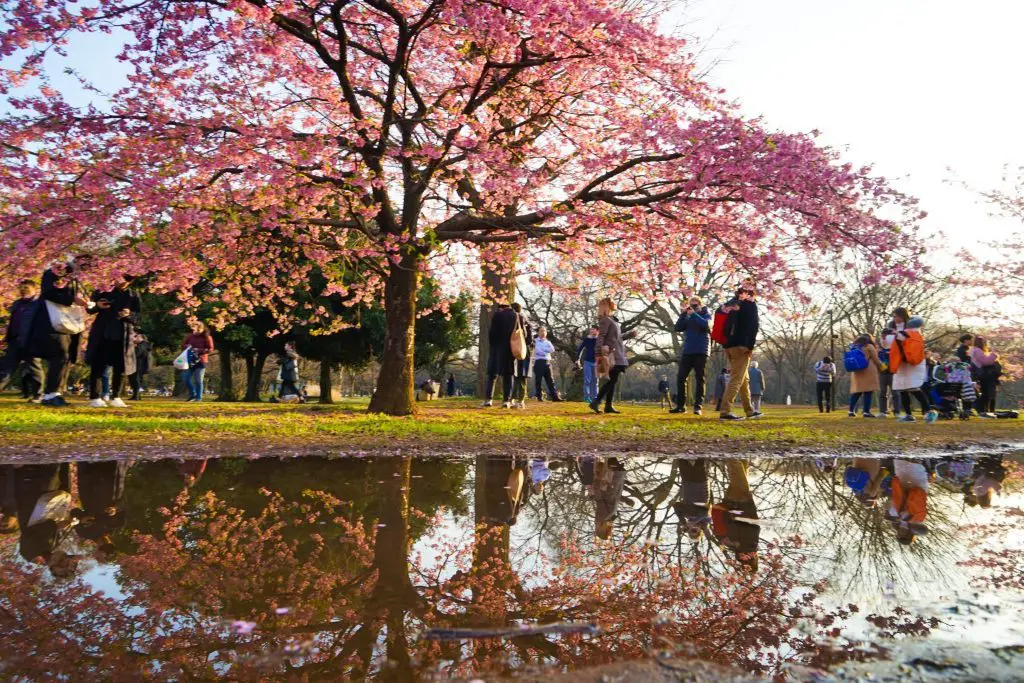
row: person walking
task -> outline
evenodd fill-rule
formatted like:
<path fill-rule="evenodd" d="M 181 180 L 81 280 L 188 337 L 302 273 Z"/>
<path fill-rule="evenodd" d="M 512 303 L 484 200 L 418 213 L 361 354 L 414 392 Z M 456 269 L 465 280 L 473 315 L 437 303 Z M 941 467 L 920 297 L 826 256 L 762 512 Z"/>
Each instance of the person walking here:
<path fill-rule="evenodd" d="M 693 296 L 689 300 L 687 309 L 682 312 L 675 324 L 675 332 L 684 334 L 676 381 L 676 406 L 669 412 L 678 414 L 686 412 L 687 394 L 687 381 L 691 371 L 694 375 L 694 399 L 693 408 L 696 415 L 701 415 L 706 389 L 706 368 L 711 346 L 711 326 L 712 316 L 699 297 Z"/>
<path fill-rule="evenodd" d="M 298 365 L 299 356 L 293 341 L 285 344 L 283 353 L 279 357 L 281 369 L 281 381 L 278 392 L 278 400 L 282 402 L 301 402 L 301 393 L 298 387 L 299 380 Z"/>
<path fill-rule="evenodd" d="M 996 393 L 1001 372 L 1001 366 L 999 362 L 999 354 L 990 350 L 988 340 L 980 335 L 973 339 L 973 346 L 970 352 L 970 363 L 980 386 L 980 395 L 976 403 L 976 408 L 979 416 L 987 418 L 995 417 L 995 412 Z"/>
<path fill-rule="evenodd" d="M 19 285 L 19 298 L 14 301 L 10 307 L 8 323 L 5 334 L 6 353 L 0 361 L 0 390 L 4 389 L 15 372 L 20 368 L 22 397 L 36 402 L 40 400 L 45 379 L 41 359 L 29 357 L 21 341 L 21 331 L 27 329 L 38 294 L 36 284 L 30 280 L 23 280 Z"/>
<path fill-rule="evenodd" d="M 763 372 L 759 368 L 759 363 L 756 361 L 752 361 L 748 370 L 748 379 L 750 387 L 751 403 L 753 408 L 756 413 L 760 413 L 763 396 L 766 390 L 766 385 Z"/>
<path fill-rule="evenodd" d="M 605 402 L 604 414 L 616 414 L 620 412 L 613 407 L 614 392 L 619 378 L 627 369 L 628 363 L 624 339 L 619 323 L 613 316 L 617 306 L 611 299 L 606 297 L 600 301 L 598 306 L 599 334 L 597 343 L 599 364 L 607 364 L 609 378 L 600 389 L 599 393 L 589 405 L 590 409 L 597 413 L 601 412 L 600 405 L 603 399 Z"/>
<path fill-rule="evenodd" d="M 151 360 L 152 346 L 144 334 L 136 332 L 134 336 L 134 345 L 136 360 L 135 373 L 129 376 L 129 380 L 132 393 L 131 400 L 136 401 L 141 401 L 144 388 L 145 377 L 149 372 L 151 365 Z"/>
<path fill-rule="evenodd" d="M 201 402 L 204 394 L 204 380 L 206 368 L 209 362 L 209 356 L 214 350 L 214 342 L 211 332 L 206 324 L 201 323 L 194 327 L 193 331 L 185 341 L 183 348 L 190 348 L 189 357 L 189 369 L 184 372 L 184 380 L 190 395 L 186 402 Z"/>
<path fill-rule="evenodd" d="M 31 359 L 46 360 L 47 369 L 40 403 L 51 407 L 62 407 L 68 404 L 62 395 L 66 389 L 68 372 L 71 364 L 78 356 L 81 333 L 66 332 L 55 329 L 50 313 L 50 306 L 69 308 L 84 318 L 84 312 L 89 303 L 84 297 L 82 288 L 75 276 L 76 268 L 87 267 L 90 257 L 82 255 L 68 265 L 47 269 L 43 274 L 40 286 L 40 295 L 26 317 L 22 319 L 26 325 L 19 327 L 20 345 Z"/>
<path fill-rule="evenodd" d="M 576 367 L 583 370 L 583 400 L 588 403 L 594 400 L 598 393 L 596 365 L 596 347 L 599 331 L 597 327 L 590 327 L 587 335 L 581 342 L 576 351 Z"/>
<path fill-rule="evenodd" d="M 454 373 L 450 373 L 447 379 L 446 386 L 446 396 L 450 398 L 456 396 L 456 381 Z"/>
<path fill-rule="evenodd" d="M 889 326 L 881 331 L 880 339 L 881 343 L 877 346 L 878 357 L 883 367 L 879 375 L 879 417 L 888 417 L 890 413 L 890 404 L 894 415 L 898 416 L 900 411 L 899 395 L 893 391 L 893 373 L 890 367 L 890 350 L 884 347 L 884 341 L 887 336 L 891 335 L 893 331 Z"/>
<path fill-rule="evenodd" d="M 715 408 L 717 412 L 721 412 L 723 400 L 730 377 L 728 368 L 723 368 L 716 379 L 714 394 L 713 399 L 715 402 Z"/>
<path fill-rule="evenodd" d="M 521 304 L 517 303 L 512 304 L 511 308 L 517 319 L 517 325 L 523 330 L 526 352 L 524 359 L 514 359 L 514 369 L 515 373 L 510 406 L 504 406 L 520 410 L 525 409 L 525 402 L 528 392 L 528 381 L 531 369 L 531 357 L 536 340 L 535 341 L 532 325 L 523 313 Z"/>
<path fill-rule="evenodd" d="M 905 414 L 900 420 L 904 422 L 914 422 L 912 407 L 912 397 L 920 403 L 926 422 L 931 423 L 937 419 L 938 415 L 936 411 L 932 410 L 927 396 L 922 388 L 928 380 L 924 337 L 921 331 L 924 323 L 920 317 L 912 317 L 908 309 L 900 307 L 893 311 L 893 321 L 890 327 L 891 333 L 883 339 L 882 346 L 890 351 L 890 367 L 893 372 L 893 391 L 901 394 L 901 405 Z"/>
<path fill-rule="evenodd" d="M 736 293 L 736 298 L 725 307 L 729 315 L 726 327 L 726 343 L 724 347 L 729 363 L 730 379 L 725 391 L 720 412 L 720 419 L 726 421 L 737 421 L 760 418 L 763 414 L 754 410 L 750 396 L 748 370 L 759 330 L 759 312 L 755 299 L 756 291 L 752 282 L 747 280 Z M 741 399 L 746 417 L 735 415 L 732 411 L 732 406 L 738 394 Z"/>
<path fill-rule="evenodd" d="M 849 408 L 849 417 L 855 417 L 858 404 L 862 402 L 862 413 L 864 418 L 872 418 L 876 417 L 871 411 L 873 395 L 880 387 L 880 373 L 885 368 L 879 358 L 877 345 L 873 337 L 869 334 L 863 334 L 856 339 L 851 350 L 857 349 L 862 353 L 867 364 L 863 369 L 851 371 L 851 382 Z"/>
<path fill-rule="evenodd" d="M 120 397 L 126 377 L 136 373 L 136 358 L 134 344 L 134 328 L 142 311 L 139 296 L 130 288 L 132 277 L 126 276 L 110 290 L 105 292 L 96 291 L 92 293 L 90 312 L 95 314 L 87 345 L 85 359 L 90 368 L 90 407 L 97 408 L 113 407 L 126 409 L 127 405 Z M 103 398 L 103 376 L 109 366 L 112 370 L 109 401 Z"/>
<path fill-rule="evenodd" d="M 660 400 L 660 408 L 663 409 L 667 406 L 671 407 L 673 403 L 670 391 L 670 386 L 666 375 L 662 375 L 658 384 L 658 393 Z"/>
<path fill-rule="evenodd" d="M 499 303 L 493 315 L 488 330 L 489 351 L 488 356 L 487 377 L 483 407 L 491 407 L 494 385 L 497 378 L 501 377 L 503 385 L 503 405 L 506 409 L 511 405 L 510 400 L 512 389 L 512 382 L 515 368 L 511 345 L 511 338 L 520 317 L 507 303 Z"/>
<path fill-rule="evenodd" d="M 549 398 L 553 402 L 561 402 L 562 399 L 554 385 L 550 362 L 556 348 L 547 337 L 547 329 L 542 326 L 537 329 L 537 336 L 534 342 L 534 361 L 535 393 L 538 401 L 543 401 L 542 382 L 546 384 Z"/>
<path fill-rule="evenodd" d="M 835 364 L 830 356 L 826 355 L 823 359 L 817 362 L 814 367 L 816 382 L 816 390 L 817 402 L 820 413 L 830 413 L 832 409 L 832 386 L 837 369 Z"/>

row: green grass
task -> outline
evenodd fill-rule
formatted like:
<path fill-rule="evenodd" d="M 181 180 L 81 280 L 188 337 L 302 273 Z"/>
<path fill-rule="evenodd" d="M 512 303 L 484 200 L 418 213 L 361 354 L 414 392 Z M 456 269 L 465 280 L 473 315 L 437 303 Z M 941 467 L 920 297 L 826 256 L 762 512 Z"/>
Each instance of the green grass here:
<path fill-rule="evenodd" d="M 230 450 L 241 448 L 305 450 L 386 451 L 417 449 L 434 452 L 545 450 L 565 453 L 591 450 L 678 453 L 777 451 L 800 449 L 841 450 L 907 450 L 955 445 L 1024 442 L 1024 422 L 1009 420 L 973 420 L 907 425 L 888 420 L 849 419 L 843 412 L 821 417 L 816 410 L 802 407 L 766 406 L 763 420 L 723 425 L 712 412 L 702 417 L 670 415 L 656 406 L 622 404 L 622 416 L 593 415 L 582 402 L 530 404 L 525 412 L 511 412 L 497 407 L 485 410 L 473 399 L 444 400 L 421 404 L 415 417 L 391 417 L 367 414 L 365 401 L 347 400 L 334 406 L 226 403 L 189 404 L 172 400 L 147 400 L 124 410 L 87 408 L 83 399 L 74 399 L 67 409 L 50 409 L 3 396 L 0 400 L 0 453 L 43 447 L 57 452 L 139 444 L 179 450 L 186 446 Z"/>

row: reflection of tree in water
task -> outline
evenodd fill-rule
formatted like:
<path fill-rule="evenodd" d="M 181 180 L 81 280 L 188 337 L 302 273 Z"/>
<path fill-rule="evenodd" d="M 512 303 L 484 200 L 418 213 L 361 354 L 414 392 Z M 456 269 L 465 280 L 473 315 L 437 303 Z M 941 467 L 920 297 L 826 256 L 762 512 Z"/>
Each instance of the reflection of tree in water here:
<path fill-rule="evenodd" d="M 671 507 L 679 472 L 670 460 L 628 462 L 624 492 L 635 504 L 619 507 L 612 541 L 594 541 L 595 501 L 587 498 L 574 467 L 556 469 L 544 493 L 529 498 L 527 462 L 510 458 L 477 458 L 474 466 L 474 534 L 466 544 L 432 533 L 441 504 L 462 511 L 466 462 L 383 460 L 214 461 L 190 488 L 176 464 L 139 464 L 128 476 L 124 497 L 125 526 L 114 537 L 122 602 L 106 599 L 81 579 L 53 582 L 40 570 L 11 560 L 0 563 L 0 629 L 18 644 L 2 666 L 5 675 L 87 677 L 207 678 L 229 671 L 233 677 L 406 680 L 418 671 L 438 669 L 447 676 L 502 671 L 531 664 L 555 663 L 569 667 L 645 656 L 662 642 L 687 643 L 695 655 L 773 674 L 784 657 L 811 662 L 831 649 L 816 642 L 830 619 L 812 606 L 813 590 L 796 599 L 793 567 L 776 549 L 763 549 L 758 573 L 741 570 L 722 554 L 710 572 L 706 555 L 679 540 Z M 607 629 L 605 637 L 549 636 L 457 643 L 419 640 L 414 633 L 424 627 L 488 627 L 568 621 L 595 621 Z M 793 632 L 794 614 L 807 614 L 809 636 Z M 540 559 L 534 549 L 540 536 L 557 554 Z M 712 466 L 715 495 L 724 495 L 724 474 Z M 532 553 L 534 560 L 526 571 L 518 553 Z M 525 544 L 513 549 L 513 529 L 517 541 L 528 527 Z"/>

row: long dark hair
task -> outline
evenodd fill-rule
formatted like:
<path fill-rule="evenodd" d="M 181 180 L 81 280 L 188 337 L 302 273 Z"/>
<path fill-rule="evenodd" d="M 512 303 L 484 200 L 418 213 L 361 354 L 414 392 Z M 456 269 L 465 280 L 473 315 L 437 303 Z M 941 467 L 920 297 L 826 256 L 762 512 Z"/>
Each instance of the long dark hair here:
<path fill-rule="evenodd" d="M 854 343 L 862 346 L 866 345 L 870 345 L 875 346 L 876 342 L 871 334 L 862 334 L 856 338 Z"/>
<path fill-rule="evenodd" d="M 893 310 L 894 323 L 896 317 L 899 317 L 902 321 L 905 324 L 909 322 L 911 317 L 911 313 L 909 309 L 905 307 L 898 307 Z"/>

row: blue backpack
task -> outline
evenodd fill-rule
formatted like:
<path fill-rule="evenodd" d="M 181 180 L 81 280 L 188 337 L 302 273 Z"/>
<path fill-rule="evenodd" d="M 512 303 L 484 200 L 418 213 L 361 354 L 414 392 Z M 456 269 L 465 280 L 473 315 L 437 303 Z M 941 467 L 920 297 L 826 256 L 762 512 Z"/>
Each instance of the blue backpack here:
<path fill-rule="evenodd" d="M 850 348 L 844 355 L 844 369 L 848 372 L 855 372 L 867 369 L 869 365 L 868 360 L 861 346 L 855 344 L 851 344 Z"/>

